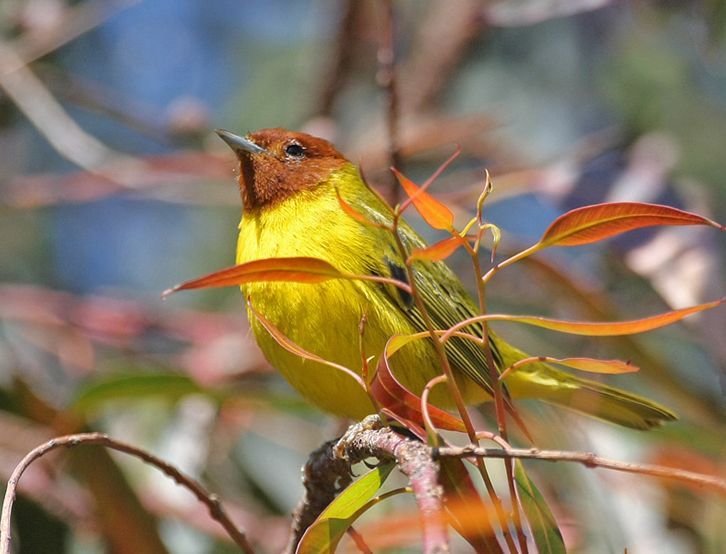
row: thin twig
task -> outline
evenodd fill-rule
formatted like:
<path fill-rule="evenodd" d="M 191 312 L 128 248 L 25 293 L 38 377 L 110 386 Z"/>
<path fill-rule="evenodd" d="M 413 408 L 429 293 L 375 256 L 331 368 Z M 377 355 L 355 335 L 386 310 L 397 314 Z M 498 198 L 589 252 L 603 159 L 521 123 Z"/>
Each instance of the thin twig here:
<path fill-rule="evenodd" d="M 60 155 L 82 168 L 103 177 L 109 181 L 134 189 L 145 166 L 143 162 L 132 157 L 113 150 L 94 137 L 84 131 L 68 114 L 40 80 L 28 66 L 23 64 L 21 59 L 9 44 L 0 42 L 0 87 Z"/>
<path fill-rule="evenodd" d="M 140 0 L 112 0 L 108 1 L 84 2 L 66 8 L 62 17 L 52 29 L 45 29 L 41 32 L 23 34 L 13 42 L 13 49 L 18 53 L 20 66 L 29 64 L 50 53 L 97 27 L 120 12 L 140 2 Z"/>
<path fill-rule="evenodd" d="M 163 460 L 139 448 L 112 438 L 102 433 L 82 433 L 55 438 L 37 447 L 27 454 L 15 468 L 7 484 L 0 521 L 0 554 L 9 554 L 11 541 L 11 515 L 19 480 L 26 469 L 36 460 L 51 451 L 61 447 L 72 447 L 82 444 L 99 445 L 134 456 L 157 468 L 193 493 L 198 500 L 207 506 L 211 517 L 222 525 L 229 535 L 244 553 L 251 554 L 255 553 L 246 537 L 235 525 L 226 513 L 218 497 L 208 491 L 198 482 Z"/>
<path fill-rule="evenodd" d="M 377 81 L 379 85 L 385 92 L 387 109 L 386 114 L 386 122 L 388 141 L 388 161 L 390 166 L 402 170 L 398 142 L 398 125 L 399 113 L 397 91 L 395 75 L 396 71 L 395 64 L 395 25 L 393 0 L 382 0 L 383 15 L 381 29 L 381 37 L 377 55 L 378 64 Z M 400 191 L 395 179 L 392 178 L 389 197 L 392 206 L 398 202 Z"/>
<path fill-rule="evenodd" d="M 486 448 L 467 446 L 465 447 L 442 447 L 434 451 L 434 458 L 450 457 L 459 458 L 475 457 L 480 458 L 508 458 L 531 459 L 555 462 L 561 461 L 579 463 L 590 468 L 600 467 L 623 472 L 646 475 L 685 482 L 701 487 L 706 487 L 714 489 L 722 494 L 726 494 L 726 479 L 685 470 L 657 465 L 626 462 L 601 457 L 591 452 L 579 452 L 532 449 L 499 448 Z"/>
<path fill-rule="evenodd" d="M 443 374 L 447 377 L 446 382 L 449 393 L 465 426 L 468 437 L 473 444 L 476 440 L 476 431 L 469 415 L 461 392 L 457 384 L 445 350 L 445 342 L 437 333 L 432 319 L 417 289 L 415 276 L 409 254 L 398 231 L 401 213 L 399 210 L 394 218 L 393 229 L 393 235 L 402 258 L 407 261 L 405 266 L 410 287 L 415 304 L 421 314 L 440 361 Z M 476 458 L 476 464 L 495 509 L 504 539 L 511 553 L 517 550 L 508 528 L 507 518 L 501 500 L 498 495 L 482 458 Z M 428 185 L 423 185 L 422 190 Z"/>

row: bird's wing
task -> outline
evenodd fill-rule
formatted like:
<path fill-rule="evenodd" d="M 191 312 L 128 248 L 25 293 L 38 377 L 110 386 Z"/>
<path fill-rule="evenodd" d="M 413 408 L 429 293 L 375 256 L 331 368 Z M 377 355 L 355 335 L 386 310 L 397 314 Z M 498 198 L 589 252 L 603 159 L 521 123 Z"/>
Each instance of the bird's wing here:
<path fill-rule="evenodd" d="M 435 327 L 439 329 L 447 329 L 463 320 L 477 315 L 478 311 L 471 297 L 459 279 L 444 262 L 416 261 L 413 266 L 416 288 L 425 305 Z M 472 341 L 460 338 L 452 338 L 447 345 L 447 354 L 452 365 L 486 390 L 488 394 L 493 394 L 485 350 Z M 368 261 L 372 273 L 408 282 L 405 264 L 392 235 L 386 231 L 382 231 L 383 244 L 379 256 Z M 384 285 L 380 289 L 413 324 L 420 331 L 428 330 L 424 319 L 410 295 L 396 287 Z M 401 240 L 408 251 L 426 246 L 425 242 L 409 225 L 402 221 L 399 227 Z M 390 222 L 390 215 L 372 209 L 369 205 L 363 208 L 374 222 Z M 495 343 L 489 341 L 496 367 L 501 368 L 502 360 Z M 471 325 L 466 331 L 481 337 L 482 329 L 481 325 Z"/>

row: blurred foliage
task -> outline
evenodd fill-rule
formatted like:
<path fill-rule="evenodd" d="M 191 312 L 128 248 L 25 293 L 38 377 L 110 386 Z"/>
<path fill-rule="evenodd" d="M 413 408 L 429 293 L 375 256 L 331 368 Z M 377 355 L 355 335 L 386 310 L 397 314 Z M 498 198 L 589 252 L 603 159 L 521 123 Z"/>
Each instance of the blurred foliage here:
<path fill-rule="evenodd" d="M 0 473 L 5 480 L 21 456 L 51 436 L 93 428 L 148 448 L 209 485 L 262 552 L 278 551 L 286 544 L 290 512 L 302 492 L 298 470 L 312 450 L 344 427 L 301 402 L 267 365 L 249 335 L 239 292 L 231 289 L 158 298 L 163 288 L 231 263 L 240 208 L 230 155 L 210 130 L 218 126 L 243 131 L 279 125 L 330 137 L 386 194 L 389 182 L 384 93 L 376 86 L 376 49 L 381 39 L 379 2 L 186 0 L 125 1 L 5 0 L 0 3 Z M 412 179 L 427 175 L 459 142 L 465 153 L 435 188 L 462 220 L 469 215 L 488 167 L 497 187 L 486 217 L 504 229 L 503 250 L 531 243 L 558 214 L 576 205 L 609 200 L 662 201 L 723 221 L 726 217 L 726 55 L 726 2 L 604 1 L 396 2 L 401 165 Z M 555 356 L 579 355 L 633 359 L 642 372 L 606 380 L 662 401 L 680 413 L 680 422 L 646 434 L 615 428 L 531 401 L 521 403 L 540 447 L 587 450 L 620 459 L 666 463 L 714 474 L 723 466 L 724 309 L 642 337 L 597 341 L 502 325 L 500 332 L 527 351 Z M 149 467 L 88 447 L 42 459 L 23 478 L 14 519 L 16 552 L 233 552 L 229 540 L 195 500 Z M 545 255 L 491 282 L 491 311 L 609 320 L 638 317 L 723 296 L 724 242 L 712 233 L 677 229 L 675 234 L 645 232 L 602 246 Z M 709 494 L 657 481 L 556 464 L 526 463 L 527 470 L 554 511 L 571 552 L 722 552 L 724 504 Z M 48 101 L 56 102 L 84 133 L 109 148 L 99 162 L 78 168 L 47 141 L 58 120 Z M 386 518 L 409 501 L 402 494 L 361 519 L 361 530 Z M 16 77 L 29 72 L 37 81 L 22 80 L 24 107 L 9 92 Z M 64 120 L 68 150 L 87 152 Z M 507 488 L 499 464 L 491 463 L 497 486 Z M 8 52 L 29 62 L 18 70 Z"/>

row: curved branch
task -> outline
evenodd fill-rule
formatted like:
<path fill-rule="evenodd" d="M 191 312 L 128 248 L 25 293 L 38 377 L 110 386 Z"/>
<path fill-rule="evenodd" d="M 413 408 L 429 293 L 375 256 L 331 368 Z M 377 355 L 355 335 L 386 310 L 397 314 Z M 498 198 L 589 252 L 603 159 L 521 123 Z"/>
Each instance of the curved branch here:
<path fill-rule="evenodd" d="M 148 452 L 126 443 L 114 439 L 102 433 L 82 433 L 55 438 L 37 447 L 27 454 L 15 468 L 7 484 L 0 521 L 0 554 L 9 554 L 11 539 L 11 515 L 18 483 L 25 470 L 36 460 L 51 451 L 61 447 L 72 447 L 81 444 L 98 445 L 128 454 L 156 467 L 179 484 L 190 490 L 199 501 L 206 505 L 212 518 L 221 524 L 240 549 L 247 554 L 255 553 L 245 536 L 234 524 L 226 513 L 221 503 L 216 495 L 208 491 L 199 483 L 170 464 Z"/>

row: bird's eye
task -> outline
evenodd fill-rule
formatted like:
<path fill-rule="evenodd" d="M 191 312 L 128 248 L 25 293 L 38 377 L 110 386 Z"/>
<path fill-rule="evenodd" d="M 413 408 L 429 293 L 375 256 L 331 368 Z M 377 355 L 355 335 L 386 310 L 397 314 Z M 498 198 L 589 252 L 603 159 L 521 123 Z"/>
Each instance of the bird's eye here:
<path fill-rule="evenodd" d="M 290 157 L 298 158 L 302 158 L 304 156 L 305 152 L 304 148 L 300 144 L 296 143 L 289 143 L 285 148 L 285 154 Z"/>

